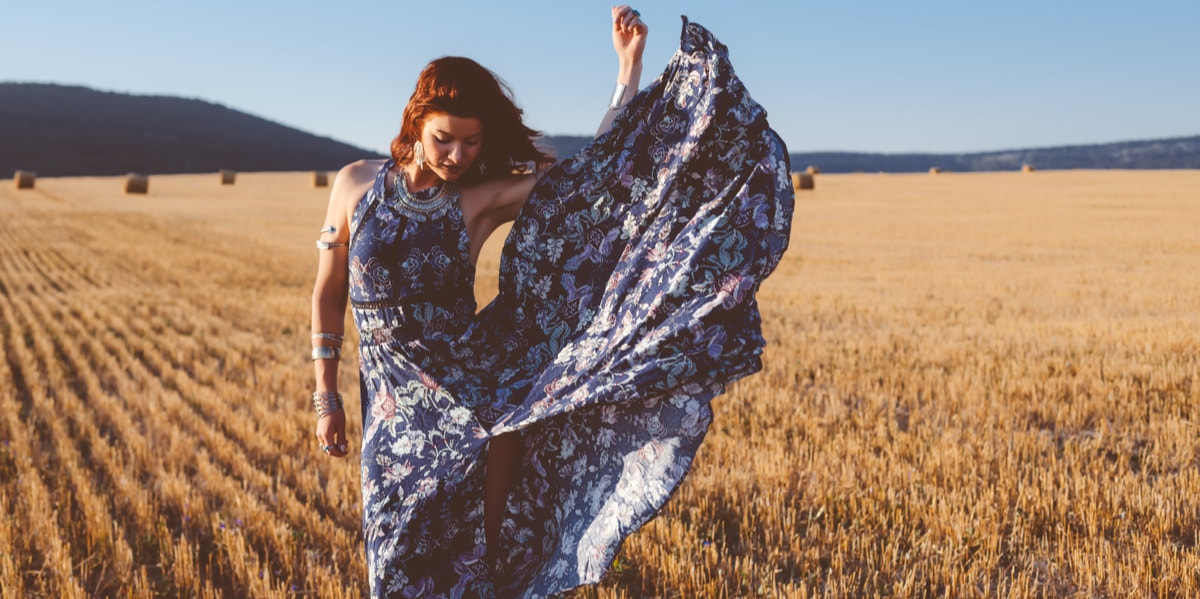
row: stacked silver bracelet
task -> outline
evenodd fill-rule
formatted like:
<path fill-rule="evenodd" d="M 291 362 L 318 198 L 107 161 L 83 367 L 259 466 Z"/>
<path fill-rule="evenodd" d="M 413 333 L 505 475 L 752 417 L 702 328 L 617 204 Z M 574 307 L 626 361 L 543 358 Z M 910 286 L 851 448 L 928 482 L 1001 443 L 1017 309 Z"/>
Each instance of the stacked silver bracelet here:
<path fill-rule="evenodd" d="M 339 360 L 341 348 L 344 338 L 342 334 L 318 332 L 311 335 L 313 340 L 322 339 L 332 341 L 338 346 L 317 345 L 312 348 L 312 360 Z M 312 395 L 314 409 L 319 419 L 343 409 L 342 394 L 332 391 L 315 391 Z"/>
<path fill-rule="evenodd" d="M 343 396 L 337 392 L 322 392 L 316 391 L 312 395 L 314 409 L 319 419 L 343 409 Z"/>

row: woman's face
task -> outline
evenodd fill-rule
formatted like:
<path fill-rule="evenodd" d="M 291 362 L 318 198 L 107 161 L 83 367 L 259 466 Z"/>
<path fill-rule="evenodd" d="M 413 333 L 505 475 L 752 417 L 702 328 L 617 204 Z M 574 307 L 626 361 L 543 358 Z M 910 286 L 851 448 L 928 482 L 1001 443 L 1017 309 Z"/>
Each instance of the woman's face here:
<path fill-rule="evenodd" d="M 425 165 L 444 181 L 456 181 L 472 167 L 482 151 L 483 143 L 483 127 L 478 118 L 464 118 L 442 113 L 429 116 L 425 121 L 421 136 L 425 159 Z"/>

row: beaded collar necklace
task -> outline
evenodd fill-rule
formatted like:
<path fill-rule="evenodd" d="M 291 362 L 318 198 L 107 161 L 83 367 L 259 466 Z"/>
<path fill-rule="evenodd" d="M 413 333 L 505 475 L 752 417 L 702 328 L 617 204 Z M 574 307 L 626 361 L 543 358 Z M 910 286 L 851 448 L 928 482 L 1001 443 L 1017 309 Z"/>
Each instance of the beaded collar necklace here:
<path fill-rule="evenodd" d="M 438 212 L 447 207 L 455 197 L 456 185 L 452 182 L 443 181 L 438 187 L 437 192 L 426 198 L 422 198 L 409 191 L 406 172 L 401 168 L 398 173 L 394 175 L 392 192 L 385 198 L 404 211 L 422 217 L 426 217 Z"/>

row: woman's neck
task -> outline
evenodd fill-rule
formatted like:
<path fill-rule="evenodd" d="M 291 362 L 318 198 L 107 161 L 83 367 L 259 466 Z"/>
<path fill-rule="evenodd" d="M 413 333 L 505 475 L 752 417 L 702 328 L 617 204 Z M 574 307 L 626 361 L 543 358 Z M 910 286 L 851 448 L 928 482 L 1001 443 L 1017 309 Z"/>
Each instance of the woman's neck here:
<path fill-rule="evenodd" d="M 418 169 L 415 164 L 408 164 L 400 167 L 404 172 L 407 178 L 408 182 L 409 191 L 415 193 L 435 186 L 443 182 L 438 176 L 428 169 Z"/>

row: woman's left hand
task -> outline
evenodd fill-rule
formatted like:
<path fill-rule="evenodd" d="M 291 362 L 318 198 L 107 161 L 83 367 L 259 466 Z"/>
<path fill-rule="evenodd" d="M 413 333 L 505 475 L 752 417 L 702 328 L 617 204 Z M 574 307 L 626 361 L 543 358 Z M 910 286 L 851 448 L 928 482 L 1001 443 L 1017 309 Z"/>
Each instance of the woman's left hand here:
<path fill-rule="evenodd" d="M 316 437 L 322 451 L 330 456 L 338 458 L 345 457 L 348 453 L 348 447 L 345 430 L 346 426 L 346 421 L 344 409 L 338 409 L 318 419 L 316 430 Z"/>
<path fill-rule="evenodd" d="M 627 5 L 612 8 L 613 22 L 612 38 L 614 46 L 622 65 L 640 65 L 648 33 L 648 28 L 634 9 Z"/>
<path fill-rule="evenodd" d="M 614 47 L 619 59 L 619 67 L 616 81 L 617 85 L 610 101 L 608 109 L 597 131 L 597 135 L 601 135 L 610 129 L 618 110 L 625 104 L 626 99 L 637 93 L 642 69 L 642 59 L 649 28 L 641 21 L 639 13 L 627 5 L 612 8 L 612 34 Z"/>

